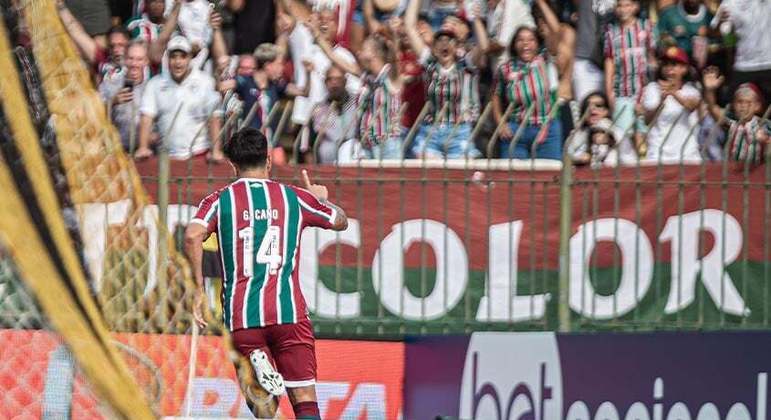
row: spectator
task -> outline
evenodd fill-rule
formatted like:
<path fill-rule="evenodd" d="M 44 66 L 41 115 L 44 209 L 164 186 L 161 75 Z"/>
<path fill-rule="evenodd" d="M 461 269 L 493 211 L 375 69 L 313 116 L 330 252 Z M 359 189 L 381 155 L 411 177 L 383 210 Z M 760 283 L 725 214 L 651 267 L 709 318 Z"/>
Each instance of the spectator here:
<path fill-rule="evenodd" d="M 227 0 L 227 7 L 233 15 L 234 35 L 234 45 L 233 52 L 238 55 L 247 54 L 252 54 L 258 45 L 265 43 L 271 43 L 275 42 L 275 30 L 274 28 L 277 16 L 274 1 L 270 0 L 254 1 L 256 0 Z"/>
<path fill-rule="evenodd" d="M 605 78 L 606 90 L 611 106 L 614 110 L 613 119 L 616 125 L 626 133 L 630 132 L 631 128 L 635 127 L 638 133 L 646 129 L 641 121 L 637 121 L 635 115 L 635 109 L 644 88 L 648 82 L 648 69 L 655 66 L 656 46 L 654 28 L 651 22 L 638 18 L 640 7 L 639 0 L 618 0 L 615 11 L 618 22 L 608 26 L 604 34 Z"/>
<path fill-rule="evenodd" d="M 710 113 L 714 119 L 721 122 L 728 132 L 727 138 L 728 144 L 727 148 L 729 160 L 740 162 L 745 162 L 752 165 L 762 164 L 765 160 L 765 149 L 771 144 L 770 129 L 769 124 L 757 115 L 763 110 L 763 96 L 759 88 L 754 83 L 747 83 L 740 85 L 733 95 L 732 108 L 736 118 L 723 117 L 724 111 L 717 105 L 716 94 L 717 89 L 723 84 L 724 78 L 714 66 L 705 70 L 703 77 L 703 83 L 705 91 L 705 97 Z"/>
<path fill-rule="evenodd" d="M 650 125 L 647 141 L 647 159 L 655 162 L 676 163 L 683 161 L 697 162 L 701 160 L 695 128 L 699 121 L 697 109 L 702 98 L 698 90 L 685 80 L 689 72 L 689 59 L 685 51 L 677 47 L 669 47 L 663 53 L 658 80 L 650 83 L 644 88 L 642 102 L 646 123 Z"/>
<path fill-rule="evenodd" d="M 353 73 L 361 76 L 365 80 L 364 85 L 357 99 L 357 106 L 360 113 L 359 136 L 364 155 L 369 158 L 386 159 L 399 159 L 403 158 L 402 149 L 402 138 L 405 130 L 401 124 L 402 109 L 401 100 L 401 90 L 403 82 L 394 64 L 393 51 L 390 51 L 386 41 L 378 37 L 371 36 L 364 41 L 359 57 L 364 69 L 364 73 Z"/>
<path fill-rule="evenodd" d="M 148 0 L 145 4 L 145 8 L 142 14 L 128 21 L 126 25 L 131 34 L 131 39 L 140 39 L 150 44 L 158 39 L 165 19 L 164 16 L 165 4 L 164 0 Z"/>
<path fill-rule="evenodd" d="M 186 0 L 173 0 L 173 4 L 163 23 L 161 32 L 155 40 L 150 44 L 150 59 L 152 68 L 158 72 L 162 69 L 163 71 L 167 71 L 168 64 L 167 49 L 166 51 L 167 44 L 172 37 L 180 34 L 176 30 L 180 21 Z M 227 46 L 221 29 L 222 17 L 218 12 L 207 9 L 207 14 L 209 22 L 207 25 L 210 29 L 211 47 L 211 56 L 216 64 L 220 58 L 227 55 Z M 192 44 L 192 67 L 199 69 L 203 68 L 209 57 L 209 50 L 206 44 Z M 196 8 L 199 6 L 188 6 Z"/>
<path fill-rule="evenodd" d="M 146 42 L 139 40 L 135 40 L 130 43 L 127 49 L 126 60 L 126 71 L 121 73 L 119 77 L 104 79 L 99 86 L 99 91 L 104 101 L 109 104 L 111 120 L 118 130 L 124 149 L 132 154 L 135 144 L 139 120 L 139 109 L 143 93 L 149 77 L 147 50 Z"/>
<path fill-rule="evenodd" d="M 574 29 L 569 25 L 560 22 L 556 14 L 551 8 L 546 0 L 537 0 L 538 7 L 533 10 L 533 16 L 536 22 L 536 27 L 540 35 L 546 42 L 547 51 L 556 51 L 555 62 L 559 74 L 562 75 L 557 93 L 559 97 L 568 100 L 573 97 L 572 82 L 575 42 L 576 37 Z M 562 120 L 570 125 L 563 125 L 563 132 L 572 128 L 572 118 L 570 108 L 566 105 L 564 114 L 568 117 Z"/>
<path fill-rule="evenodd" d="M 605 166 L 615 166 L 618 162 L 618 149 L 624 145 L 619 143 L 623 138 L 623 132 L 613 125 L 610 119 L 611 114 L 608 100 L 605 94 L 601 92 L 594 92 L 585 97 L 581 107 L 581 115 L 586 115 L 583 124 L 572 135 L 568 151 L 575 165 L 589 165 L 594 168 Z"/>
<path fill-rule="evenodd" d="M 57 8 L 61 19 L 70 37 L 78 48 L 83 59 L 92 66 L 93 72 L 96 76 L 97 82 L 101 82 L 102 78 L 113 78 L 123 71 L 123 60 L 129 40 L 129 35 L 125 28 L 119 26 L 110 28 L 107 35 L 108 50 L 103 47 L 86 32 L 84 28 L 67 7 L 63 0 L 57 0 Z"/>
<path fill-rule="evenodd" d="M 210 3 L 206 0 L 166 0 L 166 10 L 172 11 L 176 4 L 181 2 L 181 6 L 178 17 L 177 24 L 181 35 L 184 35 L 189 41 L 193 47 L 194 56 L 199 51 L 211 44 L 213 31 L 209 23 L 211 10 Z"/>
<path fill-rule="evenodd" d="M 364 37 L 364 22 L 361 7 L 361 0 L 310 0 L 309 3 L 313 5 L 314 9 L 329 8 L 331 6 L 336 9 L 338 20 L 338 29 L 336 37 L 338 42 L 343 46 L 349 49 L 359 50 Z"/>
<path fill-rule="evenodd" d="M 272 134 L 274 125 L 277 120 L 269 121 L 268 119 L 273 109 L 284 96 L 292 97 L 307 95 L 308 91 L 307 86 L 303 89 L 298 88 L 295 84 L 283 81 L 284 57 L 275 44 L 260 44 L 254 54 L 252 67 L 251 60 L 247 59 L 245 63 L 239 65 L 238 74 L 235 79 L 236 83 L 235 91 L 243 102 L 243 118 L 251 120 L 243 122 L 253 128 L 262 130 L 268 139 L 275 138 Z M 286 164 L 286 156 L 283 149 L 276 144 L 272 144 L 272 158 L 274 163 L 278 165 Z M 306 71 L 310 71 L 313 65 L 306 61 Z M 251 74 L 247 73 L 249 67 L 253 68 Z"/>
<path fill-rule="evenodd" d="M 181 0 L 175 1 L 170 10 L 167 8 L 168 13 L 164 15 L 164 18 L 161 31 L 156 39 L 151 42 L 149 52 L 149 56 L 152 66 L 160 66 L 163 60 L 169 40 L 174 36 L 177 26 L 178 19 L 182 4 Z"/>
<path fill-rule="evenodd" d="M 380 36 L 370 35 L 363 43 L 359 56 L 361 67 L 356 63 L 350 63 L 336 55 L 324 41 L 320 44 L 334 64 L 343 69 L 346 73 L 361 77 L 364 81 L 364 86 L 358 94 L 357 100 L 359 140 L 361 144 L 363 155 L 368 158 L 387 159 L 402 159 L 402 138 L 405 130 L 400 121 L 404 111 L 400 98 L 405 79 L 398 74 L 398 68 L 395 64 L 395 54 L 388 42 Z"/>
<path fill-rule="evenodd" d="M 208 158 L 220 162 L 223 158 L 219 136 L 221 126 L 219 106 L 220 98 L 215 89 L 214 79 L 191 66 L 192 45 L 184 36 L 176 36 L 168 42 L 169 71 L 151 79 L 145 89 L 140 110 L 141 115 L 140 126 L 139 147 L 135 153 L 137 159 L 147 158 L 153 154 L 151 147 L 151 134 L 153 123 L 157 121 L 158 128 L 169 151 L 170 157 L 176 159 L 188 159 L 192 156 L 203 155 L 211 150 Z M 214 139 L 213 147 L 209 139 Z"/>
<path fill-rule="evenodd" d="M 491 6 L 487 8 L 493 12 L 488 14 L 487 23 L 490 38 L 494 40 L 492 48 L 502 51 L 506 49 L 505 46 L 510 44 L 513 35 L 521 26 L 534 27 L 535 23 L 531 13 L 530 2 L 518 0 L 495 0 L 487 2 Z"/>
<path fill-rule="evenodd" d="M 768 32 L 771 27 L 771 1 L 765 0 L 723 0 L 717 14 L 717 19 L 713 19 L 714 27 L 720 22 L 720 32 L 727 34 L 733 31 L 737 37 L 736 50 L 733 76 L 731 82 L 731 90 L 735 91 L 738 86 L 747 82 L 752 82 L 758 85 L 766 98 L 771 97 L 771 37 Z"/>
<path fill-rule="evenodd" d="M 557 105 L 557 92 L 560 82 L 560 77 L 554 56 L 565 49 L 560 48 L 561 40 L 556 41 L 550 40 L 542 41 L 539 34 L 535 29 L 523 26 L 517 30 L 509 47 L 510 59 L 499 66 L 496 73 L 495 92 L 493 99 L 493 111 L 496 122 L 500 127 L 500 153 L 503 158 L 528 158 L 561 159 L 562 126 L 559 118 L 549 119 L 553 107 Z M 521 124 L 526 126 L 521 137 L 516 144 L 512 155 L 509 151 L 511 140 Z M 511 116 L 508 121 L 503 121 L 505 103 L 513 105 Z M 537 4 L 541 7 L 545 6 L 544 0 L 539 0 Z M 558 31 L 550 31 L 550 36 L 557 36 Z M 536 148 L 534 156 L 531 151 L 534 143 Z M 528 116 L 528 111 L 531 107 L 533 112 Z"/>
<path fill-rule="evenodd" d="M 337 24 L 337 18 L 333 9 L 324 8 L 313 13 L 308 26 L 298 22 L 296 17 L 291 15 L 284 15 L 278 20 L 281 31 L 289 33 L 288 38 L 289 48 L 292 54 L 293 64 L 295 70 L 294 79 L 297 86 L 304 87 L 306 83 L 310 83 L 308 96 L 295 98 L 292 120 L 297 124 L 304 125 L 309 121 L 311 109 L 326 97 L 327 92 L 324 83 L 324 75 L 332 63 L 330 55 L 345 62 L 347 66 L 355 65 L 356 60 L 351 52 L 336 42 Z M 346 87 L 351 94 L 356 94 L 361 87 L 360 81 L 355 77 L 347 75 Z M 313 67 L 313 71 L 307 79 L 303 67 L 302 61 L 309 61 Z M 290 10 L 289 5 L 285 4 L 284 8 Z"/>
<path fill-rule="evenodd" d="M 675 45 L 682 49 L 698 63 L 702 66 L 706 61 L 707 44 L 706 37 L 712 16 L 704 5 L 701 0 L 679 0 L 677 4 L 666 7 L 659 14 L 658 30 L 663 44 L 667 46 Z M 694 56 L 694 43 L 698 46 L 697 56 Z"/>
<path fill-rule="evenodd" d="M 479 117 L 480 109 L 478 78 L 478 66 L 483 63 L 484 55 L 487 45 L 486 30 L 479 19 L 475 19 L 474 24 L 480 45 L 459 59 L 457 54 L 458 42 L 454 32 L 441 30 L 435 34 L 432 47 L 426 45 L 417 30 L 418 0 L 411 0 L 407 10 L 405 26 L 408 39 L 413 49 L 418 55 L 420 64 L 424 67 L 427 87 L 427 98 L 431 107 L 430 112 L 421 124 L 413 150 L 416 156 L 423 158 L 450 158 L 477 157 L 481 155 L 474 145 L 471 138 L 472 126 Z"/>
<path fill-rule="evenodd" d="M 345 88 L 345 72 L 338 67 L 333 65 L 326 72 L 325 83 L 328 94 L 326 99 L 315 107 L 312 113 L 310 127 L 312 139 L 316 153 L 316 163 L 325 164 L 347 162 L 359 157 L 360 152 L 356 140 L 356 107 L 355 100 Z"/>
<path fill-rule="evenodd" d="M 580 102 L 592 91 L 605 91 L 604 78 L 604 72 L 600 68 L 603 62 L 601 49 L 603 30 L 613 17 L 616 0 L 574 0 L 577 4 L 578 13 L 576 41 L 575 60 L 573 71 L 573 82 L 574 98 Z"/>
<path fill-rule="evenodd" d="M 403 20 L 397 17 L 389 19 L 389 26 L 394 36 L 394 41 L 398 44 L 394 47 L 398 52 L 398 69 L 404 80 L 402 91 L 402 101 L 406 106 L 402 121 L 403 127 L 412 127 L 417 119 L 425 102 L 424 70 L 415 51 L 411 48 L 407 37 Z M 433 34 L 429 26 L 418 17 L 417 30 L 424 44 L 431 44 L 433 40 Z"/>

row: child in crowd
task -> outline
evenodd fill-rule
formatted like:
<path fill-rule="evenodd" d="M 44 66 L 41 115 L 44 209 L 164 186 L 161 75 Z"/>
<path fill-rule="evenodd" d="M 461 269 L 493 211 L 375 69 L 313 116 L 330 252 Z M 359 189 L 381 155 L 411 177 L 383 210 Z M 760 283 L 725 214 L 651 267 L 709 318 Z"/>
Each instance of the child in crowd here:
<path fill-rule="evenodd" d="M 581 114 L 586 116 L 582 125 L 573 134 L 567 150 L 576 166 L 590 164 L 593 169 L 605 165 L 612 166 L 618 163 L 617 139 L 622 138 L 623 134 L 618 128 L 613 126 L 610 117 L 611 113 L 606 95 L 600 92 L 592 92 L 582 101 Z"/>
<path fill-rule="evenodd" d="M 758 86 L 752 83 L 745 83 L 740 85 L 734 94 L 731 106 L 735 118 L 723 117 L 724 111 L 716 102 L 716 91 L 724 83 L 724 78 L 716 67 L 710 67 L 704 70 L 703 82 L 708 110 L 715 120 L 720 121 L 727 130 L 727 159 L 738 162 L 743 162 L 753 165 L 764 163 L 765 157 L 765 150 L 771 142 L 770 128 L 767 121 L 758 115 L 763 109 L 764 98 Z"/>
<path fill-rule="evenodd" d="M 616 5 L 615 12 L 617 22 L 608 25 L 604 33 L 604 50 L 605 84 L 610 106 L 614 109 L 613 120 L 626 134 L 636 121 L 634 112 L 636 104 L 639 103 L 643 89 L 648 82 L 648 70 L 656 66 L 655 54 L 656 50 L 656 35 L 654 31 L 654 27 L 650 21 L 639 18 L 640 6 L 639 0 L 619 0 Z M 638 121 L 636 127 L 640 131 L 644 130 L 644 124 Z"/>

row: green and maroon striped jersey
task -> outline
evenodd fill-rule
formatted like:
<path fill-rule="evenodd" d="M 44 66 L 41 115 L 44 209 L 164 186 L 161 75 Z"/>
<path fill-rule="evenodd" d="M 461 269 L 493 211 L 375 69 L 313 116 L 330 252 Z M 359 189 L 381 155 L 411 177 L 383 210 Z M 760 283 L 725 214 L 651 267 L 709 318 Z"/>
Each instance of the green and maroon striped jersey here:
<path fill-rule="evenodd" d="M 603 46 L 605 57 L 613 60 L 615 64 L 614 90 L 617 97 L 635 97 L 639 99 L 644 87 L 648 82 L 648 56 L 655 53 L 656 45 L 655 40 L 657 35 L 651 21 L 638 19 L 634 24 L 624 27 L 617 23 L 609 24 L 605 30 Z"/>
<path fill-rule="evenodd" d="M 222 300 L 224 323 L 231 331 L 247 328 L 255 328 L 278 324 L 291 324 L 307 319 L 307 308 L 301 292 L 298 273 L 301 231 L 306 227 L 313 226 L 324 228 L 331 228 L 336 217 L 336 211 L 318 200 L 306 190 L 265 179 L 242 178 L 207 196 L 201 203 L 192 222 L 204 225 L 209 233 L 217 233 L 223 276 Z"/>
<path fill-rule="evenodd" d="M 479 72 L 472 62 L 470 53 L 455 62 L 448 68 L 444 68 L 430 53 L 426 47 L 420 58 L 420 63 L 424 68 L 424 74 L 426 85 L 426 100 L 432 104 L 432 113 L 426 115 L 426 123 L 456 124 L 465 123 L 475 123 L 479 116 L 480 108 L 479 85 Z M 439 115 L 446 105 L 448 110 L 443 114 Z"/>
<path fill-rule="evenodd" d="M 497 70 L 495 80 L 496 93 L 504 102 L 513 104 L 513 111 L 509 120 L 522 124 L 540 126 L 548 121 L 548 116 L 557 99 L 558 73 L 552 58 L 545 52 L 537 56 L 530 62 L 524 62 L 518 58 L 511 59 L 501 64 Z M 527 121 L 524 120 L 530 105 L 534 105 L 532 113 Z"/>
<path fill-rule="evenodd" d="M 749 121 L 743 122 L 733 120 L 729 120 L 729 126 L 727 138 L 730 152 L 729 158 L 734 161 L 741 161 L 754 164 L 758 164 L 763 163 L 765 156 L 765 143 L 759 139 L 757 134 L 762 130 L 768 131 L 768 126 L 764 126 L 762 119 L 758 116 L 754 116 Z"/>

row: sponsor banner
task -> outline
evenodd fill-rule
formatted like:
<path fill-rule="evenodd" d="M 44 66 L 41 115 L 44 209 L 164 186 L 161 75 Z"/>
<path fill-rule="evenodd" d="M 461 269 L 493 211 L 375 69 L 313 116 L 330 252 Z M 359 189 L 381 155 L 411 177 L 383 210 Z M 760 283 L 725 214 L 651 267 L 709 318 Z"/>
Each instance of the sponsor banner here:
<path fill-rule="evenodd" d="M 768 420 L 768 375 L 771 365 L 767 350 L 771 344 L 771 333 L 673 333 L 566 335 L 547 333 L 490 333 L 475 333 L 468 339 L 413 339 L 406 349 L 405 418 L 434 418 L 441 415 L 463 419 L 602 420 L 719 420 L 723 419 Z M 424 364 L 449 367 L 439 377 L 419 367 Z M 445 394 L 438 399 L 432 389 L 442 389 Z"/>
<path fill-rule="evenodd" d="M 117 345 L 138 382 L 147 393 L 162 416 L 175 417 L 189 415 L 196 418 L 252 418 L 239 388 L 234 369 L 225 351 L 221 337 L 199 336 L 195 370 L 190 391 L 188 385 L 191 337 L 182 335 L 116 334 Z M 0 374 L 0 418 L 40 418 L 44 412 L 55 418 L 63 418 L 69 413 L 69 418 L 100 418 L 104 415 L 87 385 L 72 364 L 72 358 L 54 334 L 44 331 L 0 330 L 0 360 L 4 361 Z M 401 414 L 404 352 L 403 343 L 333 340 L 316 340 L 316 351 L 318 366 L 317 394 L 322 418 L 381 419 L 395 419 Z M 291 418 L 293 411 L 285 395 L 281 401 L 278 418 Z"/>
<path fill-rule="evenodd" d="M 300 267 L 301 286 L 320 333 L 383 334 L 466 332 L 469 328 L 512 329 L 525 324 L 541 329 L 557 326 L 559 215 L 559 184 L 558 171 L 528 172 L 487 171 L 480 177 L 470 170 L 330 168 L 312 168 L 314 180 L 329 186 L 331 199 L 343 205 L 350 218 L 349 229 L 340 233 L 309 229 L 303 234 Z M 663 322 L 709 325 L 716 323 L 763 325 L 770 293 L 761 281 L 767 269 L 763 233 L 767 226 L 762 170 L 753 170 L 745 182 L 742 174 L 728 171 L 728 183 L 720 183 L 722 167 L 707 166 L 704 172 L 675 166 L 577 172 L 573 190 L 573 228 L 570 240 L 570 305 L 575 319 L 590 327 L 618 321 L 630 321 L 636 325 Z M 167 210 L 170 230 L 183 228 L 203 196 L 226 183 L 233 171 L 228 164 L 207 168 L 201 159 L 191 163 L 173 162 L 170 197 L 175 201 Z M 99 223 L 84 223 L 85 256 L 96 284 L 104 271 L 102 244 L 111 231 Z M 127 203 L 100 203 L 81 211 L 88 220 L 111 215 L 106 224 L 120 224 Z M 274 169 L 276 180 L 299 183 L 299 167 Z M 157 162 L 139 162 L 140 173 L 154 175 Z M 157 187 L 154 178 L 147 177 L 144 184 L 153 196 Z M 146 212 L 153 215 L 158 209 L 148 205 Z M 151 255 L 147 258 L 151 266 L 158 260 Z M 148 289 L 153 286 L 151 269 Z"/>

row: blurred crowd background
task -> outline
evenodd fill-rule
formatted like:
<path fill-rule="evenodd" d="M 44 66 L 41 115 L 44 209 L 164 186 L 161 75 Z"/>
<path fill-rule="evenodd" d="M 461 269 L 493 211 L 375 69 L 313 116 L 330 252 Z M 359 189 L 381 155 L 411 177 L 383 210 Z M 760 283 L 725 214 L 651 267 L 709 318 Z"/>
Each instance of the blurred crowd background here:
<path fill-rule="evenodd" d="M 727 159 L 753 164 L 763 163 L 770 136 L 767 101 L 771 96 L 771 11 L 770 0 L 307 0 L 57 0 L 57 9 L 67 32 L 81 53 L 127 151 L 137 159 L 146 159 L 165 146 L 171 158 L 222 161 L 221 143 L 234 130 L 247 125 L 264 131 L 273 144 L 273 164 L 300 163 L 332 164 L 365 159 L 469 159 L 473 158 L 560 159 L 565 150 L 576 165 L 602 166 L 650 161 L 663 164 Z"/>

